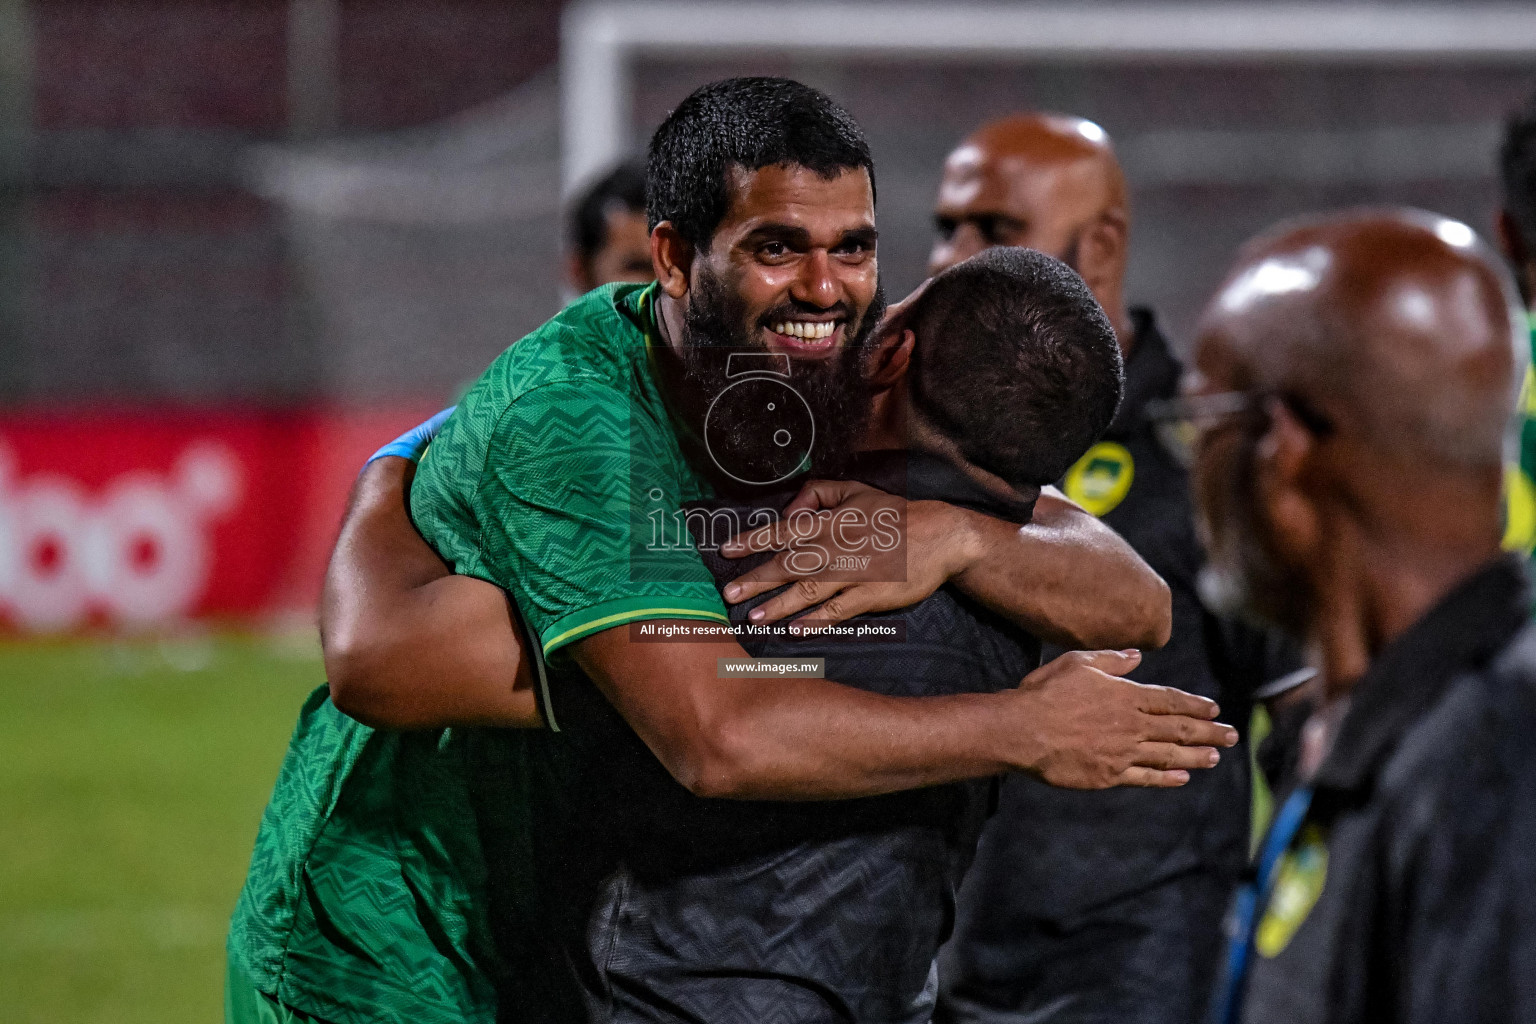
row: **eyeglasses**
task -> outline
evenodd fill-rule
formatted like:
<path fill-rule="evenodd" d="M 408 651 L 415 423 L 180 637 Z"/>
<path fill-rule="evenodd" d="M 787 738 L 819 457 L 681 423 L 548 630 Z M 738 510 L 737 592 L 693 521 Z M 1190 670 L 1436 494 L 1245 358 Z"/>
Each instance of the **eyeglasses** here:
<path fill-rule="evenodd" d="M 1256 422 L 1267 421 L 1267 404 L 1271 399 L 1280 401 L 1308 431 L 1321 439 L 1331 435 L 1335 428 L 1334 422 L 1301 397 L 1289 392 L 1243 392 L 1233 391 L 1150 401 L 1145 408 L 1145 416 L 1153 425 L 1159 439 L 1170 453 L 1184 466 L 1192 465 L 1195 446 L 1201 435 L 1226 421 L 1246 417 Z"/>

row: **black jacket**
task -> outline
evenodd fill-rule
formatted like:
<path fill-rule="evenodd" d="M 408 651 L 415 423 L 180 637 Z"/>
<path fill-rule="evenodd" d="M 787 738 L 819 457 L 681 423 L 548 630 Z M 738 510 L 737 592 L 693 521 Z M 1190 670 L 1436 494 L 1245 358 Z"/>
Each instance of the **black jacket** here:
<path fill-rule="evenodd" d="M 1529 625 L 1530 594 L 1523 563 L 1505 555 L 1464 583 L 1381 653 L 1355 688 L 1338 736 L 1314 779 L 1311 806 L 1277 873 L 1250 972 L 1242 1020 L 1250 1024 L 1483 1024 L 1536 1021 L 1536 774 L 1531 745 L 1536 733 L 1536 627 Z"/>
<path fill-rule="evenodd" d="M 1247 746 L 1241 744 L 1178 790 L 1122 789 L 1094 792 L 1058 789 L 1021 774 L 1004 780 L 999 811 L 988 824 L 962 892 L 955 937 L 944 953 L 941 976 L 952 1020 L 1186 1024 L 1202 1012 L 1220 953 L 1219 925 L 1247 859 L 1250 802 Z M 1297 651 L 1270 635 L 1208 614 L 1195 587 L 1205 557 L 1197 538 L 1187 473 L 1159 441 L 1145 414 L 1147 403 L 1175 395 L 1182 371 L 1147 309 L 1132 310 L 1137 338 L 1126 366 L 1126 393 L 1112 427 L 1082 461 L 1099 475 L 1098 488 L 1085 491 L 1076 469 L 1063 486 L 1124 537 L 1167 583 L 1172 593 L 1172 636 L 1165 648 L 1147 652 L 1132 678 L 1215 698 L 1222 706 L 1222 719 L 1246 731 L 1253 690 L 1300 667 Z M 1130 486 L 1116 499 L 1115 478 Z"/>
<path fill-rule="evenodd" d="M 866 799 L 796 803 L 700 799 L 677 783 L 588 679 L 552 668 L 551 687 L 564 731 L 498 735 L 482 757 L 478 783 L 492 883 L 493 924 L 508 972 L 501 982 L 502 1018 L 512 1021 L 666 1021 L 927 1022 L 934 1006 L 934 959 L 953 922 L 957 877 L 969 861 L 994 789 L 991 780 L 930 787 Z M 901 640 L 740 640 L 752 656 L 824 657 L 826 676 L 852 686 L 902 696 L 995 691 L 1014 686 L 1039 664 L 1039 642 L 946 585 L 921 603 L 877 617 L 901 625 Z M 924 456 L 886 455 L 864 460 L 852 476 L 917 499 L 939 498 L 1026 522 L 1030 504 L 998 503 L 949 466 Z M 703 552 L 721 587 L 753 564 Z M 789 492 L 751 502 L 749 508 L 780 508 L 794 494 Z M 736 606 L 730 613 L 740 623 L 749 606 Z M 708 508 L 743 507 L 723 500 Z"/>

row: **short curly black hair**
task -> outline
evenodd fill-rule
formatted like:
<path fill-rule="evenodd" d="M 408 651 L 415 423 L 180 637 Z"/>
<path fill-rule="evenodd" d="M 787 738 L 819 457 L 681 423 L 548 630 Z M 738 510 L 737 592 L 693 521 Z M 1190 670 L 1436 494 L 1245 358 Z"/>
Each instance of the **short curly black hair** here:
<path fill-rule="evenodd" d="M 637 161 L 627 161 L 618 165 L 587 187 L 570 209 L 568 231 L 571 248 L 582 260 L 589 260 L 608 243 L 608 216 L 611 211 L 620 210 L 629 213 L 645 213 L 645 172 Z"/>
<path fill-rule="evenodd" d="M 754 170 L 773 165 L 800 165 L 828 179 L 858 167 L 868 172 L 873 196 L 874 170 L 870 150 L 861 130 L 849 113 L 822 92 L 790 79 L 770 77 L 738 77 L 715 82 L 695 90 L 670 113 L 651 138 L 648 154 L 646 197 L 650 228 L 668 220 L 695 249 L 705 250 L 729 207 L 727 174 L 732 167 Z"/>
<path fill-rule="evenodd" d="M 916 337 L 911 372 L 911 392 L 916 413 L 956 446 L 969 462 L 1019 488 L 1053 484 L 1110 427 L 1124 392 L 1123 362 L 1114 329 L 1085 282 L 1063 262 L 1033 250 L 995 246 L 937 275 L 906 315 Z"/>

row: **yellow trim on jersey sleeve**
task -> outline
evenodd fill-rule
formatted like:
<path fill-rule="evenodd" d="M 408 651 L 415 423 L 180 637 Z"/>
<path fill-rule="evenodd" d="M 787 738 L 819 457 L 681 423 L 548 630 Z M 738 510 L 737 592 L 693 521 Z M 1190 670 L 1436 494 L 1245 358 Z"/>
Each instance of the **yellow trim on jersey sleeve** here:
<path fill-rule="evenodd" d="M 611 600 L 563 617 L 546 629 L 541 637 L 541 645 L 546 657 L 557 649 L 591 634 L 631 622 L 658 619 L 701 619 L 729 624 L 729 619 L 718 601 L 713 603 L 673 597 L 649 596 Z"/>

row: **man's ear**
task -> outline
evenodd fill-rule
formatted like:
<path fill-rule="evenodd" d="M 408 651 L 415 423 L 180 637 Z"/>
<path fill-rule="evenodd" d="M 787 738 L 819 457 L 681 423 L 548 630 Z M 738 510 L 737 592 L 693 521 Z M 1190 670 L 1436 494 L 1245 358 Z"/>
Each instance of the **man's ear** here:
<path fill-rule="evenodd" d="M 1104 286 L 1118 278 L 1125 263 L 1128 240 L 1128 218 L 1123 210 L 1111 209 L 1102 213 L 1087 227 L 1079 238 L 1076 256 L 1077 270 L 1093 292 L 1098 295 Z"/>
<path fill-rule="evenodd" d="M 568 254 L 566 270 L 567 281 L 577 294 L 584 294 L 596 287 L 592 282 L 590 266 L 588 260 L 575 252 Z"/>
<path fill-rule="evenodd" d="M 923 281 L 907 296 L 889 307 L 876 330 L 874 345 L 864 364 L 866 378 L 877 390 L 887 388 L 897 383 L 908 370 L 915 345 L 915 332 L 907 326 L 912 322 L 914 311 L 921 297 L 932 284 L 933 277 Z"/>
<path fill-rule="evenodd" d="M 1279 398 L 1271 398 L 1267 405 L 1270 427 L 1259 441 L 1255 454 L 1255 496 L 1263 521 L 1268 524 L 1272 542 L 1279 555 L 1292 565 L 1314 559 L 1322 538 L 1322 516 L 1314 497 L 1314 488 L 1318 450 L 1317 438 Z"/>
<path fill-rule="evenodd" d="M 688 292 L 691 267 L 695 253 L 692 245 L 686 241 L 669 221 L 661 221 L 650 233 L 650 250 L 654 274 L 662 290 L 674 300 L 682 300 Z"/>
<path fill-rule="evenodd" d="M 866 373 L 870 384 L 876 390 L 885 390 L 897 384 L 908 372 L 915 343 L 915 332 L 899 323 L 882 326 L 879 337 L 866 362 Z"/>

